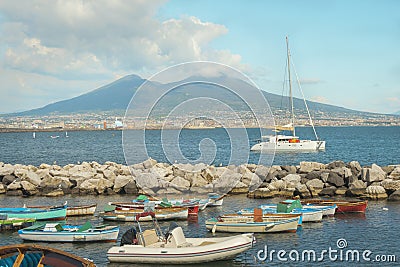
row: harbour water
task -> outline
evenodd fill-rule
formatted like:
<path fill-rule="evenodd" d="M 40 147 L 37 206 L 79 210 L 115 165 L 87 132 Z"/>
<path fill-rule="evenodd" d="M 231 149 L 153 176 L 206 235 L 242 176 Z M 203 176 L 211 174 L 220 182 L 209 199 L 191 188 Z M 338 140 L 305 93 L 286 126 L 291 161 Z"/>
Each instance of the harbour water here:
<path fill-rule="evenodd" d="M 279 266 L 285 264 L 292 266 L 343 266 L 347 264 L 357 266 L 364 265 L 377 266 L 375 255 L 395 255 L 397 263 L 380 262 L 380 266 L 397 266 L 400 259 L 398 224 L 400 220 L 400 204 L 383 201 L 370 201 L 366 214 L 339 214 L 332 218 L 325 219 L 320 223 L 305 224 L 296 233 L 274 234 L 256 234 L 257 242 L 251 250 L 238 256 L 233 260 L 208 264 L 204 266 L 254 266 L 258 265 Z M 34 140 L 31 133 L 0 133 L 0 161 L 13 164 L 19 163 L 37 165 L 43 163 L 63 165 L 71 163 L 96 161 L 102 163 L 109 161 L 125 163 L 121 140 L 121 131 L 79 131 L 68 133 L 68 139 L 60 133 L 37 132 Z M 302 161 L 316 161 L 326 163 L 336 160 L 350 161 L 357 160 L 363 165 L 375 163 L 381 165 L 400 164 L 400 157 L 398 152 L 400 136 L 400 127 L 321 127 L 317 130 L 322 139 L 327 141 L 326 152 L 293 154 L 275 154 L 274 165 L 295 165 Z M 207 208 L 199 214 L 198 219 L 178 222 L 188 236 L 193 237 L 212 236 L 206 229 L 204 223 L 206 219 L 248 207 L 254 207 L 263 203 L 277 202 L 279 199 L 249 199 L 242 195 L 226 197 L 222 207 Z M 226 165 L 229 161 L 230 147 L 223 129 L 208 129 L 206 130 L 183 130 L 181 134 L 180 147 L 187 157 L 195 159 L 199 157 L 199 141 L 208 137 L 215 142 L 217 149 L 214 165 Z M 110 196 L 67 196 L 59 198 L 32 197 L 26 198 L 0 195 L 1 206 L 44 205 L 60 204 L 67 200 L 70 205 L 98 203 L 98 209 L 102 209 L 108 201 L 131 201 L 133 196 L 122 195 Z M 91 259 L 99 266 L 125 266 L 120 264 L 109 264 L 106 258 L 106 250 L 116 244 L 106 243 L 80 244 L 65 244 L 50 245 Z M 283 262 L 278 260 L 276 253 L 262 262 L 256 254 L 265 249 L 266 245 L 269 254 L 272 250 L 298 251 L 313 250 L 319 259 L 323 250 L 337 250 L 337 258 L 332 260 L 326 254 L 321 262 L 303 260 Z M 148 133 L 146 141 L 150 156 L 160 162 L 166 161 L 159 142 L 159 131 L 155 130 Z M 371 250 L 370 263 L 361 258 L 359 262 L 349 262 L 339 255 L 348 250 L 357 250 L 361 253 L 366 250 Z M 0 245 L 22 243 L 17 233 L 3 231 L 0 235 Z M 97 216 L 69 219 L 69 223 L 82 223 L 86 220 L 101 223 L 102 219 Z M 312 132 L 307 128 L 299 128 L 298 135 L 311 137 Z M 120 236 L 133 225 L 129 223 L 110 223 L 121 225 Z M 259 138 L 251 128 L 248 132 L 251 145 Z M 258 153 L 251 153 L 249 162 L 257 162 Z M 348 245 L 342 248 L 338 247 L 338 239 L 344 239 Z M 167 228 L 170 222 L 161 222 L 162 228 Z M 137 162 L 143 161 L 142 155 L 138 155 Z M 61 135 L 53 140 L 50 135 Z M 224 236 L 228 234 L 217 233 L 217 236 Z"/>

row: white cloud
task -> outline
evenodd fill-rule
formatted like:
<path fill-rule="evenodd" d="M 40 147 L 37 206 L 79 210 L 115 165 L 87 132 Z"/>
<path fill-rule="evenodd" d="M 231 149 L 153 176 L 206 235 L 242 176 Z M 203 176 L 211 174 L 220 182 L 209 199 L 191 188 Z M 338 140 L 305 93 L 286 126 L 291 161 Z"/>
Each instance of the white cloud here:
<path fill-rule="evenodd" d="M 82 78 L 86 75 L 101 74 L 105 75 L 112 71 L 128 70 L 138 72 L 144 69 L 153 69 L 157 70 L 170 65 L 187 61 L 200 60 L 210 60 L 242 67 L 240 56 L 224 50 L 215 50 L 208 46 L 211 41 L 229 32 L 225 26 L 209 22 L 204 22 L 195 17 L 185 17 L 160 21 L 156 19 L 155 14 L 164 1 L 100 1 L 33 1 L 25 0 L 16 5 L 14 1 L 2 1 L 0 5 L 5 20 L 2 24 L 3 31 L 8 36 L 2 39 L 2 45 L 8 47 L 4 57 L 4 63 L 5 67 L 31 72 L 43 73 L 59 77 L 70 75 Z"/>
<path fill-rule="evenodd" d="M 60 1 L 26 0 L 15 1 L 3 0 L 0 4 L 0 67 L 4 72 L 0 77 L 0 94 L 10 96 L 6 91 L 20 92 L 18 105 L 30 109 L 46 103 L 80 94 L 91 85 L 100 81 L 110 81 L 116 77 L 132 73 L 147 76 L 166 67 L 187 61 L 208 60 L 230 65 L 244 71 L 249 67 L 242 63 L 241 57 L 226 50 L 217 50 L 210 47 L 210 42 L 228 32 L 224 25 L 204 21 L 192 16 L 187 16 L 161 21 L 156 14 L 165 1 L 159 0 L 146 1 L 142 0 L 127 1 L 119 0 L 107 0 L 85 1 L 78 0 Z M 9 99 L 1 97 L 0 104 L 3 108 L 10 106 Z M 8 107 L 9 111 L 14 111 L 13 107 Z M 25 81 L 19 84 L 16 80 Z"/>

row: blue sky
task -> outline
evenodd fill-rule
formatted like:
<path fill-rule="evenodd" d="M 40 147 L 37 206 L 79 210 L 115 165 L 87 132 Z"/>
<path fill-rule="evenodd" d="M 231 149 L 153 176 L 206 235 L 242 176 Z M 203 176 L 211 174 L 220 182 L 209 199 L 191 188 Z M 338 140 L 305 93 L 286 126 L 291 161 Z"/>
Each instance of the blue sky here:
<path fill-rule="evenodd" d="M 359 110 L 392 114 L 400 109 L 400 1 L 377 1 L 238 1 L 186 1 L 182 0 L 160 1 L 50 1 L 22 0 L 17 4 L 13 1 L 1 1 L 0 6 L 0 81 L 1 85 L 0 113 L 33 108 L 81 94 L 128 74 L 135 73 L 147 77 L 163 68 L 186 61 L 207 60 L 228 64 L 245 72 L 264 90 L 281 95 L 286 55 L 285 38 L 288 34 L 293 58 L 305 95 L 309 99 Z"/>

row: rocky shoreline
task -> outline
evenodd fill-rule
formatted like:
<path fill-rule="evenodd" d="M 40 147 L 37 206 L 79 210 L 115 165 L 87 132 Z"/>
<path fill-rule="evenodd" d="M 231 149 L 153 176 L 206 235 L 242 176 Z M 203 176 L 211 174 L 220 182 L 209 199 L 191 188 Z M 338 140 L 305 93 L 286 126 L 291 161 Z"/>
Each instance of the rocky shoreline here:
<path fill-rule="evenodd" d="M 101 164 L 95 162 L 84 162 L 80 164 L 69 164 L 65 166 L 42 164 L 38 166 L 16 164 L 12 165 L 0 162 L 0 194 L 5 194 L 11 196 L 40 196 L 55 197 L 67 194 L 82 195 L 97 195 L 128 194 L 136 195 L 141 193 L 163 195 L 204 194 L 211 192 L 235 194 L 247 194 L 248 197 L 255 198 L 291 197 L 298 196 L 306 198 L 344 196 L 368 199 L 386 199 L 400 202 L 400 165 L 380 166 L 373 164 L 369 166 L 362 166 L 356 161 L 346 163 L 342 161 L 336 161 L 326 164 L 315 162 L 302 162 L 297 166 L 275 166 L 269 167 L 252 164 L 221 166 L 217 167 L 203 164 L 175 164 L 159 163 L 151 158 L 143 162 L 130 166 L 109 162 Z"/>

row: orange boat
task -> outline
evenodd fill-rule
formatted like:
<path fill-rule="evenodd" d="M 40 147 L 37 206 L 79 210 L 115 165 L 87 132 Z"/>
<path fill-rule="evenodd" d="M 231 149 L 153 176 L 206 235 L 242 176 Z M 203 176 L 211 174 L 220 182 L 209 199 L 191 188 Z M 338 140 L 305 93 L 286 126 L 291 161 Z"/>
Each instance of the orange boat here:
<path fill-rule="evenodd" d="M 368 200 L 362 201 L 348 201 L 334 200 L 314 199 L 310 199 L 312 200 L 306 200 L 301 202 L 304 203 L 315 204 L 319 204 L 323 205 L 325 204 L 329 205 L 336 204 L 337 208 L 336 209 L 336 213 L 347 213 L 352 212 L 365 213 L 368 204 Z"/>

